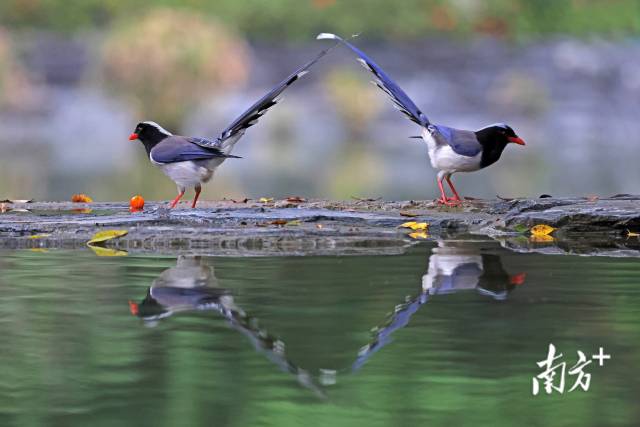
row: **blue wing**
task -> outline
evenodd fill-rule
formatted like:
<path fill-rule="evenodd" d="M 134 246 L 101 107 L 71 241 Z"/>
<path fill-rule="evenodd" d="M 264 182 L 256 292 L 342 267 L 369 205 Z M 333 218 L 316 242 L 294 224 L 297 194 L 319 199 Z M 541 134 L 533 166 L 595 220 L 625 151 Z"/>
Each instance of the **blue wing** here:
<path fill-rule="evenodd" d="M 221 150 L 213 147 L 206 147 L 193 142 L 191 138 L 187 138 L 180 136 L 172 136 L 166 138 L 150 150 L 150 159 L 155 162 L 164 164 L 184 161 L 197 160 L 207 160 L 215 158 L 238 158 L 238 156 L 228 155 L 224 154 Z"/>
<path fill-rule="evenodd" d="M 394 103 L 396 107 L 412 121 L 422 126 L 428 126 L 430 122 L 426 115 L 421 111 L 404 91 L 369 57 L 362 51 L 343 39 L 333 34 L 323 33 L 316 38 L 321 39 L 327 39 L 327 38 L 340 40 L 343 43 L 359 56 L 358 61 L 367 69 L 374 74 L 377 79 L 376 85 L 388 95 Z"/>
<path fill-rule="evenodd" d="M 268 109 L 279 102 L 278 98 L 283 91 L 297 80 L 308 72 L 308 69 L 335 47 L 335 45 L 322 51 L 313 59 L 295 71 L 250 107 L 223 131 L 217 142 L 219 143 L 240 133 L 257 123 L 260 117 L 265 114 Z"/>
<path fill-rule="evenodd" d="M 455 153 L 469 157 L 474 157 L 482 151 L 482 147 L 473 131 L 462 130 L 456 129 L 441 125 L 429 125 L 428 128 L 436 142 L 440 144 L 446 144 L 450 146 Z"/>

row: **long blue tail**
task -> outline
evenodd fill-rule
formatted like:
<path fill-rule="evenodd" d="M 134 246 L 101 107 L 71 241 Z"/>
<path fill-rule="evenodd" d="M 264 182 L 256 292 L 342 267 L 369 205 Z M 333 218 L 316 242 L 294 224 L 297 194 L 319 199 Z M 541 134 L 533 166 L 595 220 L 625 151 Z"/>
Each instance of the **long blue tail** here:
<path fill-rule="evenodd" d="M 430 122 L 426 115 L 421 111 L 404 91 L 370 58 L 362 51 L 337 35 L 329 33 L 322 33 L 317 36 L 317 39 L 331 39 L 338 40 L 343 43 L 359 56 L 358 61 L 367 69 L 374 74 L 377 79 L 375 84 L 389 96 L 394 103 L 396 107 L 412 121 L 424 127 L 428 126 Z"/>

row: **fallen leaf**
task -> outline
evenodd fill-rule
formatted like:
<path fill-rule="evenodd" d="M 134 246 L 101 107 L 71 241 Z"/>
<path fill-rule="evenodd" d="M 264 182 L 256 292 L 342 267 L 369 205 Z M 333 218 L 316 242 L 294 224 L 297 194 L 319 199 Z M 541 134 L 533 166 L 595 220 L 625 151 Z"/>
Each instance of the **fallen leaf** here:
<path fill-rule="evenodd" d="M 91 245 L 109 240 L 123 236 L 129 233 L 127 230 L 105 230 L 96 233 L 86 244 Z"/>
<path fill-rule="evenodd" d="M 301 197 L 297 196 L 291 196 L 286 198 L 286 201 L 292 203 L 303 203 L 307 201 L 307 200 Z"/>
<path fill-rule="evenodd" d="M 531 235 L 529 240 L 532 242 L 537 243 L 545 243 L 554 242 L 555 238 L 547 234 L 541 234 L 537 235 L 533 234 L 535 235 Z"/>
<path fill-rule="evenodd" d="M 428 227 L 428 223 L 424 222 L 420 223 L 413 221 L 409 221 L 411 222 L 406 222 L 401 225 L 400 226 L 400 227 L 405 228 L 409 228 L 413 230 L 426 230 Z"/>
<path fill-rule="evenodd" d="M 316 228 L 318 229 L 322 229 L 323 228 L 323 224 L 316 224 Z"/>
<path fill-rule="evenodd" d="M 410 222 L 406 222 L 398 226 L 401 228 L 409 228 L 418 223 L 415 221 L 408 221 Z"/>
<path fill-rule="evenodd" d="M 532 235 L 537 236 L 543 236 L 548 235 L 557 229 L 555 228 L 545 224 L 540 224 L 535 226 L 530 229 Z"/>
<path fill-rule="evenodd" d="M 529 229 L 528 227 L 522 224 L 519 224 L 514 227 L 514 230 L 519 233 L 525 233 L 530 230 Z"/>
<path fill-rule="evenodd" d="M 627 238 L 632 237 L 636 237 L 640 238 L 640 233 L 635 232 L 631 232 L 631 231 L 627 229 Z"/>
<path fill-rule="evenodd" d="M 40 239 L 45 238 L 51 236 L 51 234 L 35 234 L 37 235 L 33 235 L 26 237 L 29 239 Z"/>
<path fill-rule="evenodd" d="M 407 217 L 416 217 L 420 215 L 420 214 L 412 212 L 406 211 L 401 211 L 398 213 L 402 216 Z"/>
<path fill-rule="evenodd" d="M 32 248 L 28 251 L 41 253 L 45 253 L 49 252 L 49 249 L 45 248 Z"/>
<path fill-rule="evenodd" d="M 97 256 L 106 256 L 110 257 L 117 256 L 127 256 L 129 252 L 110 248 L 102 247 L 103 246 L 88 245 L 93 251 Z"/>
<path fill-rule="evenodd" d="M 409 234 L 409 238 L 410 237 L 414 239 L 427 239 L 428 237 L 428 235 L 426 231 L 417 231 Z"/>
<path fill-rule="evenodd" d="M 301 220 L 293 220 L 286 223 L 286 226 L 297 226 L 301 225 Z"/>
<path fill-rule="evenodd" d="M 272 225 L 277 225 L 282 226 L 287 224 L 287 222 L 286 220 L 278 219 L 279 220 L 274 220 L 269 223 Z"/>
<path fill-rule="evenodd" d="M 274 199 L 272 198 L 261 197 L 259 200 L 260 203 L 268 203 L 273 202 Z"/>
<path fill-rule="evenodd" d="M 88 203 L 93 202 L 92 198 L 91 198 L 85 194 L 75 194 L 71 197 L 71 201 L 74 203 Z"/>

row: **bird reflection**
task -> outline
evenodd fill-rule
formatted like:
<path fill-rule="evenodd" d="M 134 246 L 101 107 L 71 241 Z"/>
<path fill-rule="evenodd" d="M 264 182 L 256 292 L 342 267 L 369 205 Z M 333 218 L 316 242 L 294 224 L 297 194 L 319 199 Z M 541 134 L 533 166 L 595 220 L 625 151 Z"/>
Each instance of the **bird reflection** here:
<path fill-rule="evenodd" d="M 230 291 L 219 287 L 213 268 L 204 264 L 199 256 L 180 256 L 177 261 L 177 265 L 164 271 L 154 280 L 145 297 L 140 303 L 129 301 L 130 313 L 140 318 L 149 326 L 155 326 L 159 320 L 180 312 L 205 310 L 217 312 L 227 320 L 232 328 L 246 336 L 260 353 L 284 371 L 293 374 L 301 385 L 311 390 L 320 397 L 326 397 L 325 393 L 307 371 L 297 366 L 286 357 L 285 343 L 269 334 L 266 330 L 259 328 L 257 319 L 251 317 L 235 304 L 234 298 Z"/>
<path fill-rule="evenodd" d="M 372 355 L 390 342 L 392 333 L 406 326 L 415 312 L 432 297 L 448 294 L 472 290 L 498 301 L 506 300 L 510 292 L 525 282 L 526 274 L 522 272 L 511 276 L 505 271 L 499 255 L 481 253 L 481 248 L 464 241 L 450 241 L 440 240 L 429 258 L 428 272 L 422 276 L 422 288 L 420 294 L 404 303 L 396 306 L 394 312 L 383 326 L 376 328 L 371 342 L 360 349 L 357 359 L 352 365 L 352 371 L 358 371 Z"/>

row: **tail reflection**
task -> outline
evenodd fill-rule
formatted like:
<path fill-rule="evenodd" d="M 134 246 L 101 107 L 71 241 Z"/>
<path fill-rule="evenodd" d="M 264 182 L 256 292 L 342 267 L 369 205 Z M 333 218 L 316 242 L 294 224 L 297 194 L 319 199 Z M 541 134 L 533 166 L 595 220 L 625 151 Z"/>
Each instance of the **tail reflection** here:
<path fill-rule="evenodd" d="M 481 253 L 481 248 L 464 241 L 446 241 L 440 240 L 430 256 L 428 270 L 422 279 L 422 288 L 419 295 L 402 304 L 396 306 L 390 318 L 383 326 L 376 328 L 372 341 L 360 349 L 356 360 L 352 365 L 352 371 L 358 371 L 373 354 L 392 341 L 391 334 L 397 330 L 406 327 L 414 313 L 432 297 L 469 290 L 475 290 L 482 295 L 486 295 L 498 301 L 506 300 L 510 292 L 517 286 L 524 284 L 526 273 L 520 273 L 509 276 L 503 266 L 499 255 Z"/>
<path fill-rule="evenodd" d="M 139 303 L 129 301 L 130 310 L 132 314 L 144 320 L 148 326 L 153 326 L 160 320 L 179 312 L 207 310 L 217 312 L 225 318 L 233 328 L 247 337 L 258 351 L 283 370 L 294 375 L 299 383 L 321 397 L 326 397 L 325 393 L 306 370 L 302 369 L 287 359 L 285 352 L 285 343 L 272 336 L 265 330 L 259 328 L 257 319 L 250 317 L 236 305 L 230 291 L 219 287 L 212 268 L 202 263 L 200 257 L 190 256 L 180 256 L 177 261 L 177 265 L 162 272 L 147 291 L 146 297 Z"/>

